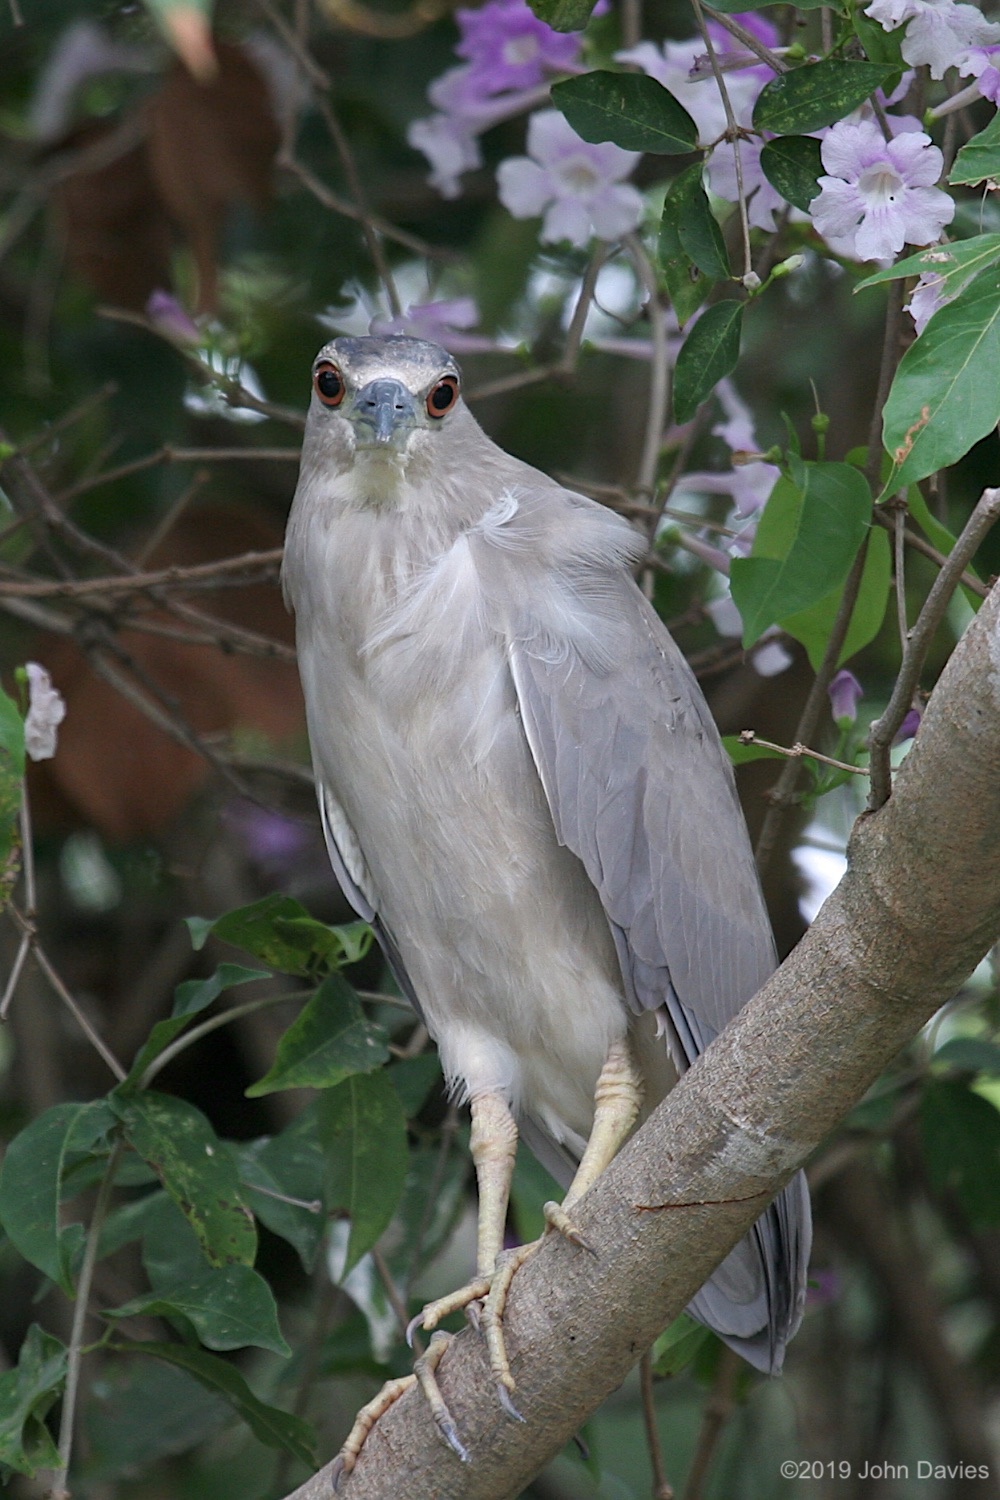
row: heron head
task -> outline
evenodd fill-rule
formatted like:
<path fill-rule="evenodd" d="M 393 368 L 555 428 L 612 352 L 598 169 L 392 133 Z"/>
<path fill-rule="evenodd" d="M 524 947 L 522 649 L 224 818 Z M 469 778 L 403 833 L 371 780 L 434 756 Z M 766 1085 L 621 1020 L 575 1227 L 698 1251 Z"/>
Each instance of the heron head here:
<path fill-rule="evenodd" d="M 311 424 L 335 424 L 339 438 L 348 442 L 354 451 L 367 450 L 401 457 L 410 452 L 421 433 L 430 436 L 443 430 L 455 408 L 460 405 L 460 372 L 453 358 L 440 345 L 403 336 L 337 338 L 322 348 L 313 365 L 313 396 L 309 419 Z"/>

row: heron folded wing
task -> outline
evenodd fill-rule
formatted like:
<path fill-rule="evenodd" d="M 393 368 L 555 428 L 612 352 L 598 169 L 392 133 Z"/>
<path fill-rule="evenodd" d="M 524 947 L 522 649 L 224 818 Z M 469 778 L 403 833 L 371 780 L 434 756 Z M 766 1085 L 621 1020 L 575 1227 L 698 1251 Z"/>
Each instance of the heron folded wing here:
<path fill-rule="evenodd" d="M 322 827 L 330 862 L 343 894 L 360 918 L 369 923 L 402 993 L 423 1022 L 424 1016 L 414 988 L 401 958 L 394 938 L 376 909 L 373 885 L 360 844 L 343 808 L 323 781 L 317 778 L 317 793 Z"/>

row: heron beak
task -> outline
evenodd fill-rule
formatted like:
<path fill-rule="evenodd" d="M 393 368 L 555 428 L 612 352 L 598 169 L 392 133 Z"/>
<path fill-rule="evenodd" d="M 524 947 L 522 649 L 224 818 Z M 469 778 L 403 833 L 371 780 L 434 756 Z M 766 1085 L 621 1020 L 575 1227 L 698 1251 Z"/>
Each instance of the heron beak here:
<path fill-rule="evenodd" d="M 369 430 L 378 446 L 402 446 L 406 434 L 413 425 L 416 410 L 413 396 L 401 382 L 391 379 L 376 379 L 360 390 L 354 403 L 352 415 L 356 424 Z"/>

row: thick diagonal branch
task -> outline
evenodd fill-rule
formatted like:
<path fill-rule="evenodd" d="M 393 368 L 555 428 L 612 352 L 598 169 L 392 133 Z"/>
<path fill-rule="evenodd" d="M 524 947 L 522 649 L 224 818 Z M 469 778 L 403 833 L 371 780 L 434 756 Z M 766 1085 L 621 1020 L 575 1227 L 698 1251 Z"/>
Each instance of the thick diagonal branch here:
<path fill-rule="evenodd" d="M 612 1390 L 750 1226 L 762 1208 L 930 1015 L 948 998 L 1000 934 L 1000 586 L 961 640 L 931 699 L 919 736 L 884 808 L 859 820 L 851 840 L 848 872 L 795 952 L 695 1065 L 573 1212 L 597 1256 L 584 1255 L 554 1236 L 524 1268 L 513 1289 L 505 1326 L 525 1427 L 508 1421 L 496 1402 L 483 1344 L 471 1330 L 455 1339 L 439 1371 L 440 1384 L 472 1458 L 465 1466 L 444 1449 L 422 1402 L 406 1397 L 378 1424 L 344 1493 L 351 1500 L 412 1494 L 467 1500 L 504 1500 L 517 1495 Z M 295 1492 L 294 1500 L 329 1500 L 329 1475 L 325 1470 Z"/>

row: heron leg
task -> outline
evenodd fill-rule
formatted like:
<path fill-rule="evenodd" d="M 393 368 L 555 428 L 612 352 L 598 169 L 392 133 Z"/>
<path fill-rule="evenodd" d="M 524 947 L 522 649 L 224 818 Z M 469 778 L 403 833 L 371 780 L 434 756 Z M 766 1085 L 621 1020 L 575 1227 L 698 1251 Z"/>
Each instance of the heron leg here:
<path fill-rule="evenodd" d="M 463 1287 L 427 1305 L 414 1323 L 427 1330 L 432 1329 L 450 1313 L 469 1307 L 487 1295 L 503 1245 L 507 1209 L 517 1149 L 518 1133 L 514 1117 L 504 1096 L 495 1090 L 473 1097 L 471 1102 L 472 1122 L 470 1148 L 476 1170 L 478 1191 L 477 1276 Z"/>
<path fill-rule="evenodd" d="M 555 1230 L 575 1244 L 596 1254 L 573 1223 L 569 1212 L 610 1163 L 634 1127 L 643 1099 L 643 1081 L 627 1038 L 611 1045 L 595 1089 L 594 1121 L 584 1154 L 562 1204 L 548 1202 L 543 1206 L 548 1230 Z M 491 1368 L 504 1408 L 515 1417 L 519 1415 L 507 1395 L 516 1388 L 508 1360 L 502 1324 L 510 1286 L 517 1271 L 543 1242 L 537 1240 L 500 1255 L 483 1310 L 482 1320 L 490 1357 Z"/>

